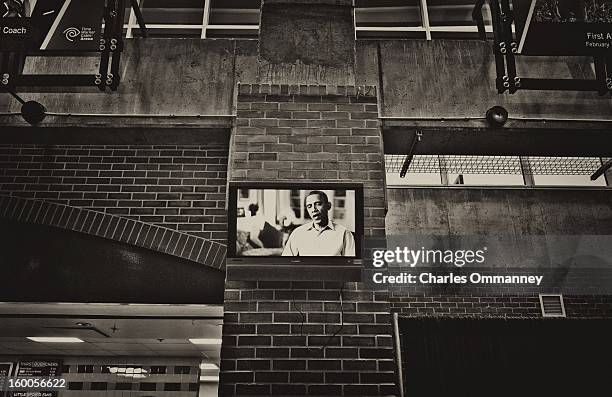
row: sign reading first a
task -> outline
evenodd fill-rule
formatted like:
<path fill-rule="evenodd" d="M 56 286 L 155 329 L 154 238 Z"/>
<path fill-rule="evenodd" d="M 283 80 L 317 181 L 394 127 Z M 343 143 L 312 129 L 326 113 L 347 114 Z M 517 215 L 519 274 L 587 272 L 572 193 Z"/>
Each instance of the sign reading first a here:
<path fill-rule="evenodd" d="M 512 0 L 518 43 L 518 53 L 523 55 L 600 56 L 612 56 L 612 0 L 593 0 L 588 2 L 576 0 Z"/>

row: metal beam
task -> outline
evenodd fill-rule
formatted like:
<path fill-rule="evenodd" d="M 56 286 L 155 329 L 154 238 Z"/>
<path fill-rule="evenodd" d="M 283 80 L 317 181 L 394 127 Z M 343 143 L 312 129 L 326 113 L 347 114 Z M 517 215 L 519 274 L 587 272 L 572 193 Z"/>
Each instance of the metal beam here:
<path fill-rule="evenodd" d="M 531 167 L 531 165 L 528 158 L 527 157 L 523 157 L 521 156 L 519 160 L 520 160 L 521 171 L 523 178 L 523 179 L 525 186 L 534 186 L 535 182 Z"/>
<path fill-rule="evenodd" d="M 150 126 L 102 127 L 98 126 L 76 127 L 3 127 L 0 136 L 0 143 L 23 144 L 74 144 L 78 145 L 89 144 L 107 145 L 112 144 L 143 144 L 147 145 L 158 144 L 182 145 L 215 143 L 221 145 L 227 145 L 229 141 L 229 134 L 230 126 L 220 124 L 214 125 L 199 127 L 161 126 Z"/>
<path fill-rule="evenodd" d="M 500 128 L 495 130 L 484 128 L 457 128 L 439 126 L 441 127 L 405 127 L 383 128 L 384 154 L 391 154 L 406 155 L 406 151 L 401 148 L 411 147 L 414 135 L 417 130 L 423 133 L 422 139 L 414 149 L 413 154 L 418 155 L 428 154 L 433 155 L 489 155 L 532 156 L 569 156 L 592 157 L 612 157 L 612 135 L 608 129 L 595 130 L 573 129 L 531 129 Z"/>
<path fill-rule="evenodd" d="M 402 168 L 400 172 L 400 178 L 404 178 L 407 172 L 411 162 L 414 156 L 414 152 L 417 144 L 417 142 L 419 142 L 421 138 L 421 133 L 418 131 L 416 131 L 406 158 L 402 166 Z"/>
<path fill-rule="evenodd" d="M 138 0 L 130 0 L 131 2 L 131 7 L 138 22 L 141 32 L 142 36 L 146 38 L 148 35 L 145 22 L 139 5 Z"/>
<path fill-rule="evenodd" d="M 612 159 L 604 163 L 592 174 L 590 178 L 591 180 L 595 180 L 606 173 L 612 166 Z"/>
<path fill-rule="evenodd" d="M 74 86 L 89 86 L 94 87 L 95 85 L 96 76 L 92 74 L 90 75 L 85 74 L 81 75 L 46 74 L 44 75 L 24 75 L 12 76 L 11 82 L 14 87 L 51 87 Z"/>

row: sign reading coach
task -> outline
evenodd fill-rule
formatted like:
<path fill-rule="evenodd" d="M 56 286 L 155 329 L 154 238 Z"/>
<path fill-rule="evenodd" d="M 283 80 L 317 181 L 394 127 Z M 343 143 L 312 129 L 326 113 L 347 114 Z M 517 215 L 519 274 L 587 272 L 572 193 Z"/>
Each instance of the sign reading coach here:
<path fill-rule="evenodd" d="M 103 16 L 105 4 L 105 0 L 8 0 L 3 2 L 0 11 L 0 51 L 31 52 L 44 51 L 95 52 L 99 51 Z"/>
<path fill-rule="evenodd" d="M 518 53 L 524 55 L 608 56 L 612 55 L 612 0 L 513 0 L 516 30 L 518 45 Z"/>

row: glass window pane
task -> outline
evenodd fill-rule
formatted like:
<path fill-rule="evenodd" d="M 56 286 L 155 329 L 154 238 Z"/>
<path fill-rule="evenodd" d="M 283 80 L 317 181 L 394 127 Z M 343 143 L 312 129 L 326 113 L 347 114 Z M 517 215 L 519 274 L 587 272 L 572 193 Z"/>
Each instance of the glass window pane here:
<path fill-rule="evenodd" d="M 153 28 L 148 25 L 147 32 L 149 37 L 168 38 L 186 38 L 190 37 L 197 38 L 201 37 L 201 27 L 185 28 L 170 28 L 166 27 L 162 28 Z M 134 28 L 132 33 L 134 37 L 143 37 L 139 28 Z"/>
<path fill-rule="evenodd" d="M 177 5 L 170 3 L 163 7 L 152 7 L 146 0 L 142 8 L 142 15 L 147 25 L 152 24 L 175 25 L 201 25 L 204 12 L 203 2 L 196 2 L 190 7 L 178 7 Z"/>
<path fill-rule="evenodd" d="M 211 3 L 211 8 L 209 18 L 209 24 L 214 25 L 259 25 L 260 11 L 261 2 L 258 0 L 229 1 L 225 0 L 213 0 Z"/>
<path fill-rule="evenodd" d="M 472 11 L 474 7 L 474 1 L 470 0 L 427 0 L 429 20 L 430 26 L 468 26 L 477 28 L 472 18 Z M 483 8 L 483 16 L 485 25 L 491 25 L 491 18 L 488 3 Z"/>
<path fill-rule="evenodd" d="M 357 27 L 421 27 L 421 19 L 420 2 L 417 0 L 407 0 L 409 1 L 395 0 L 379 1 L 357 0 L 355 7 L 355 21 Z"/>

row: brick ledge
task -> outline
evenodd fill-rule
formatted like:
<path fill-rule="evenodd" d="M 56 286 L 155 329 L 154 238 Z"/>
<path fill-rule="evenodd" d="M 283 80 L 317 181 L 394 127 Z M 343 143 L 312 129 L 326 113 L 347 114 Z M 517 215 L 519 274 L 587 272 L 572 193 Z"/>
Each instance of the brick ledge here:
<path fill-rule="evenodd" d="M 368 85 L 347 86 L 325 85 L 288 85 L 266 84 L 252 84 L 238 83 L 238 95 L 273 95 L 288 96 L 292 95 L 315 96 L 331 95 L 332 96 L 351 96 L 377 98 L 377 90 L 376 86 Z"/>
<path fill-rule="evenodd" d="M 0 218 L 61 228 L 100 237 L 149 249 L 205 265 L 220 270 L 225 267 L 226 246 L 222 244 L 167 228 L 151 224 L 101 212 L 44 201 L 8 196 L 0 196 Z"/>

